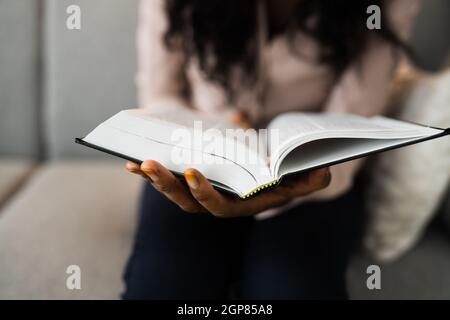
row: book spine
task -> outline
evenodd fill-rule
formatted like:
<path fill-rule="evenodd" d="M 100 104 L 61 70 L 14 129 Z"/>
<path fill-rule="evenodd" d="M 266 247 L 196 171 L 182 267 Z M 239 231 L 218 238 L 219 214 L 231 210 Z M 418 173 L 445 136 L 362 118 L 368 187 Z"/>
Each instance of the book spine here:
<path fill-rule="evenodd" d="M 258 187 L 259 188 L 256 188 L 250 192 L 246 194 L 241 197 L 243 199 L 247 199 L 255 195 L 259 192 L 263 190 L 276 185 L 277 183 L 278 185 L 279 180 L 275 180 L 273 181 L 268 183 Z"/>

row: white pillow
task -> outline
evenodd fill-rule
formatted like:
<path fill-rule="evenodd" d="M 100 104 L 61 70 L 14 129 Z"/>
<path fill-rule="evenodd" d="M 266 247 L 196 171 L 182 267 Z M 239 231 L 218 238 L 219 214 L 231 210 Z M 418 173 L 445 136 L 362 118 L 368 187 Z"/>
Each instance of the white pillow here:
<path fill-rule="evenodd" d="M 370 168 L 371 182 L 368 189 L 367 200 L 370 221 L 364 243 L 365 247 L 374 258 L 383 262 L 394 260 L 406 252 L 416 244 L 442 199 L 450 179 L 450 141 L 448 137 L 419 144 L 409 147 L 381 154 Z M 409 71 L 403 73 L 402 81 L 397 82 L 396 117 L 401 119 L 430 125 L 438 127 L 450 127 L 450 70 L 436 75 L 425 75 Z"/>

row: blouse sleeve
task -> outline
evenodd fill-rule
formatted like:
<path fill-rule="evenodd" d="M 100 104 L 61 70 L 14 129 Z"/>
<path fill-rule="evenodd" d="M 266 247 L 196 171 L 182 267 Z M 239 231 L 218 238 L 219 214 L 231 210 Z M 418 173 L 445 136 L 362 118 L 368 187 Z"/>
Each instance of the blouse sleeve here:
<path fill-rule="evenodd" d="M 139 107 L 144 108 L 153 108 L 157 106 L 159 108 L 169 105 L 174 105 L 187 106 L 188 103 L 183 94 L 186 87 L 186 83 L 184 73 L 184 68 L 185 56 L 181 49 L 168 49 L 164 43 L 164 34 L 168 28 L 168 24 L 164 7 L 165 0 L 141 0 L 139 10 L 139 14 L 137 34 L 137 56 L 138 70 L 136 78 L 136 82 L 138 90 L 138 99 Z"/>
<path fill-rule="evenodd" d="M 365 54 L 356 62 L 348 68 L 333 89 L 325 106 L 324 112 L 351 113 L 367 116 L 381 114 L 385 111 L 391 80 L 397 64 L 398 49 L 386 41 L 375 35 L 370 38 Z M 386 10 L 387 18 L 393 30 L 402 41 L 407 41 L 415 18 L 420 8 L 420 0 L 391 0 Z M 346 192 L 352 185 L 354 175 L 361 166 L 363 160 L 357 160 L 331 167 L 333 178 L 329 187 L 310 196 L 315 199 L 326 199 L 336 197 Z"/>

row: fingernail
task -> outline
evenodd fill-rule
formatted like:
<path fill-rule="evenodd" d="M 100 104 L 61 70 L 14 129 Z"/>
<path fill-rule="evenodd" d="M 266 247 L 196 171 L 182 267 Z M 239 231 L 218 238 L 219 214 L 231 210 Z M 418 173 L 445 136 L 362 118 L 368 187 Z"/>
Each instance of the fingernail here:
<path fill-rule="evenodd" d="M 146 175 L 150 177 L 150 179 L 154 182 L 158 181 L 159 178 L 157 173 L 154 169 L 150 168 L 142 168 L 142 169 L 145 173 Z"/>
<path fill-rule="evenodd" d="M 185 173 L 185 177 L 188 184 L 191 189 L 198 189 L 199 185 L 199 182 L 196 176 L 193 172 L 188 171 L 186 172 Z"/>

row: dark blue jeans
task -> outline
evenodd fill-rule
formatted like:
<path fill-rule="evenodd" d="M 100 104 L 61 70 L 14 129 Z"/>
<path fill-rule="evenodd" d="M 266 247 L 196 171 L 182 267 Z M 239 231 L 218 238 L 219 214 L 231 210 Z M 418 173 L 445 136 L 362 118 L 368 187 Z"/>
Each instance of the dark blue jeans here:
<path fill-rule="evenodd" d="M 338 199 L 331 201 L 302 204 L 276 217 L 258 222 L 252 218 L 221 219 L 208 215 L 195 215 L 185 213 L 146 184 L 141 201 L 139 223 L 133 250 L 124 275 L 126 288 L 122 298 L 127 299 L 220 299 L 232 296 L 244 299 L 346 299 L 345 272 L 350 255 L 359 242 L 364 220 L 364 212 L 361 199 L 361 190 L 356 188 Z"/>

